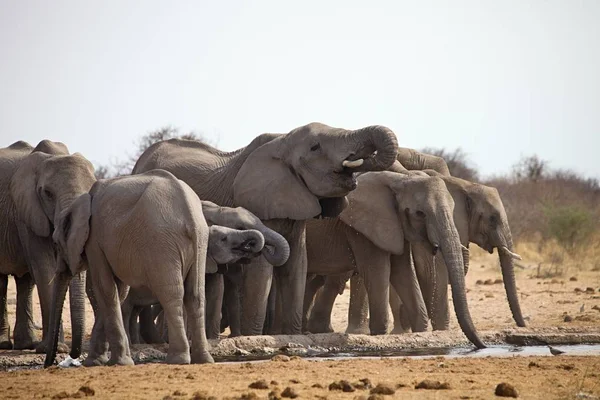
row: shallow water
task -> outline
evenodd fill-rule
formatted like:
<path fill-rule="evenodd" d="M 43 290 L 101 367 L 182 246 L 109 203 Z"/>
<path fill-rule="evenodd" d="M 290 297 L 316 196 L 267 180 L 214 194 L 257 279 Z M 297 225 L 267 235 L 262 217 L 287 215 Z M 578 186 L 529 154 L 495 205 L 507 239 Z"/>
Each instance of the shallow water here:
<path fill-rule="evenodd" d="M 452 358 L 510 357 L 519 356 L 553 356 L 547 346 L 516 346 L 498 345 L 489 347 L 480 350 L 462 347 L 444 348 L 426 348 L 377 351 L 356 349 L 341 351 L 332 351 L 320 353 L 314 353 L 309 356 L 302 356 L 302 359 L 315 361 L 336 360 L 394 358 L 426 359 L 441 356 Z M 562 356 L 600 356 L 600 344 L 576 344 L 574 345 L 557 345 L 552 347 L 565 352 Z M 214 357 L 216 362 L 227 363 L 265 362 L 270 360 L 275 354 L 253 354 L 245 356 L 230 356 Z M 13 371 L 42 369 L 42 365 L 24 365 L 3 369 L 8 372 Z M 155 362 L 160 363 L 165 362 L 162 360 L 143 362 L 150 363 Z"/>

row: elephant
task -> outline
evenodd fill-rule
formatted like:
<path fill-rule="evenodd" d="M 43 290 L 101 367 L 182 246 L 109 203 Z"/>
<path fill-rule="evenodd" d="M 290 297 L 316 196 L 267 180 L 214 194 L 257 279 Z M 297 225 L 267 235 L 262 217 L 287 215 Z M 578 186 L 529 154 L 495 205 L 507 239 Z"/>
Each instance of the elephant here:
<path fill-rule="evenodd" d="M 89 268 L 93 298 L 97 311 L 88 355 L 83 364 L 87 366 L 108 365 L 133 365 L 119 303 L 126 297 L 130 287 L 142 287 L 152 292 L 159 300 L 164 309 L 171 337 L 166 363 L 176 364 L 207 363 L 215 362 L 209 352 L 205 329 L 205 289 L 204 284 L 209 228 L 204 218 L 200 199 L 190 187 L 167 171 L 155 170 L 143 174 L 98 180 L 88 193 L 83 194 L 60 216 L 53 235 L 57 247 L 58 259 L 51 319 L 53 344 L 57 342 L 58 328 L 67 286 L 72 277 Z M 183 311 L 185 306 L 192 335 L 191 350 L 184 327 Z M 56 353 L 53 345 L 46 354 L 45 368 L 53 364 Z M 107 357 L 107 340 L 110 345 L 111 357 Z"/>
<path fill-rule="evenodd" d="M 201 199 L 211 201 L 221 206 L 241 206 L 253 213 L 269 227 L 284 236 L 290 245 L 290 256 L 285 264 L 274 271 L 267 252 L 243 268 L 242 276 L 240 332 L 244 335 L 260 335 L 263 331 L 267 304 L 274 272 L 277 283 L 277 296 L 286 312 L 276 316 L 280 327 L 277 333 L 300 334 L 302 326 L 302 305 L 306 274 L 305 222 L 315 217 L 336 217 L 347 204 L 346 195 L 356 188 L 355 172 L 385 170 L 394 163 L 397 150 L 397 137 L 391 130 L 382 126 L 371 126 L 352 131 L 328 126 L 320 123 L 311 123 L 292 130 L 286 134 L 263 134 L 255 138 L 247 147 L 227 153 L 200 142 L 177 139 L 171 139 L 154 144 L 141 155 L 133 169 L 134 174 L 157 168 L 168 170 L 191 186 Z"/>
<path fill-rule="evenodd" d="M 428 243 L 433 254 L 441 251 L 442 258 L 446 259 L 457 319 L 467 338 L 478 348 L 486 347 L 478 336 L 469 312 L 466 298 L 462 249 L 453 218 L 454 201 L 441 178 L 411 174 L 407 175 L 389 171 L 362 173 L 357 178 L 358 188 L 348 195 L 349 205 L 340 215 L 338 219 L 308 221 L 307 226 L 308 273 L 316 275 L 341 275 L 356 270 L 364 280 L 368 296 L 370 317 L 369 326 L 371 334 L 387 334 L 389 290 L 390 281 L 406 307 L 414 331 L 427 330 L 427 313 L 415 272 L 410 263 L 410 246 L 416 243 Z"/>
<path fill-rule="evenodd" d="M 455 202 L 454 218 L 463 248 L 463 256 L 465 260 L 465 275 L 468 271 L 469 257 L 468 247 L 471 242 L 491 253 L 497 248 L 510 310 L 518 327 L 526 327 L 519 302 L 516 286 L 513 259 L 520 259 L 519 255 L 513 252 L 514 247 L 506 213 L 499 194 L 495 188 L 453 177 L 443 176 L 432 170 L 425 170 L 430 176 L 438 176 L 443 179 Z M 430 251 L 424 243 L 412 247 L 416 271 L 421 290 L 424 296 L 429 316 L 434 330 L 447 330 L 449 325 L 447 286 L 448 278 L 443 259 L 432 257 Z M 351 282 L 351 305 L 349 311 L 349 332 L 366 330 L 366 322 L 365 301 L 365 288 L 358 282 Z M 402 325 L 398 322 L 403 316 L 400 308 L 397 304 L 393 309 L 396 326 Z M 390 297 L 398 304 L 398 300 Z"/>
<path fill-rule="evenodd" d="M 422 171 L 427 169 L 436 171 L 443 176 L 451 176 L 449 168 L 445 160 L 441 157 L 420 152 L 410 148 L 406 148 L 398 147 L 397 160 L 406 170 L 417 170 Z"/>
<path fill-rule="evenodd" d="M 211 230 L 209 241 L 207 264 L 207 271 L 217 271 L 217 264 L 223 265 L 240 262 L 246 263 L 263 252 L 269 252 L 269 258 L 275 267 L 286 263 L 290 252 L 288 243 L 281 235 L 265 226 L 258 218 L 247 210 L 241 207 L 232 208 L 219 206 L 209 201 L 202 201 L 203 214 Z M 132 288 L 128 297 L 122 307 L 126 330 L 131 335 L 133 343 L 139 343 L 140 339 L 134 330 L 138 313 L 140 313 L 140 334 L 146 343 L 161 343 L 162 339 L 154 327 L 153 322 L 153 313 L 135 306 L 148 306 L 156 303 L 155 298 L 145 299 L 135 294 L 136 289 Z M 206 273 L 206 317 L 207 335 L 209 339 L 219 337 L 224 290 L 229 285 L 223 279 L 223 273 Z M 249 248 L 244 247 L 247 236 L 254 240 L 255 244 L 264 243 L 260 247 L 256 245 Z M 239 324 L 232 323 L 232 331 L 239 330 Z M 234 301 L 230 301 L 228 307 L 240 307 Z M 252 236 L 260 233 L 261 242 Z M 124 310 L 130 308 L 135 313 L 131 315 Z M 220 226 L 218 230 L 212 231 L 213 227 Z M 126 329 L 129 322 L 131 331 Z M 229 237 L 234 239 L 225 241 Z M 233 300 L 238 300 L 236 295 Z M 231 291 L 238 289 L 234 287 Z"/>
<path fill-rule="evenodd" d="M 3 236 L 0 242 L 0 296 L 1 300 L 0 327 L 0 348 L 11 348 L 10 333 L 6 318 L 6 292 L 9 274 L 14 275 L 17 286 L 17 315 L 14 334 L 14 349 L 34 349 L 38 352 L 45 352 L 48 346 L 50 309 L 52 298 L 52 281 L 57 261 L 53 241 L 51 236 L 58 217 L 80 194 L 88 192 L 95 180 L 93 165 L 78 153 L 71 155 L 63 143 L 43 140 L 34 148 L 22 140 L 0 150 L 0 227 Z M 71 352 L 73 359 L 80 356 L 84 332 L 85 292 L 83 276 L 72 281 L 69 291 L 73 326 Z M 42 315 L 42 341 L 37 343 L 33 330 L 32 291 L 34 282 L 37 286 Z M 69 350 L 62 341 L 57 346 L 62 353 Z"/>

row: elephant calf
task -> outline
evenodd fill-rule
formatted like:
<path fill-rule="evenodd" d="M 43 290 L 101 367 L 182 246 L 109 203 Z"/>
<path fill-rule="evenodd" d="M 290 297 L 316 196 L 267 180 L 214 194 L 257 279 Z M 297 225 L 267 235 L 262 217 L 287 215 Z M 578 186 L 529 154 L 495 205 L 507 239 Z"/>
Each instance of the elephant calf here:
<path fill-rule="evenodd" d="M 154 170 L 143 174 L 97 181 L 89 192 L 81 196 L 61 215 L 53 235 L 59 257 L 51 319 L 52 336 L 54 345 L 58 336 L 58 325 L 68 283 L 73 275 L 88 267 L 98 313 L 93 329 L 89 354 L 84 364 L 88 366 L 107 364 L 133 365 L 121 314 L 120 300 L 126 297 L 129 287 L 147 287 L 157 297 L 164 309 L 171 337 L 166 363 L 178 364 L 214 362 L 209 353 L 205 330 L 205 296 L 204 279 L 209 230 L 203 215 L 201 201 L 190 187 L 167 171 Z M 191 355 L 183 318 L 185 305 L 192 333 Z M 47 352 L 45 366 L 51 365 L 55 357 L 55 345 Z M 107 339 L 110 345 L 111 359 L 107 357 Z"/>

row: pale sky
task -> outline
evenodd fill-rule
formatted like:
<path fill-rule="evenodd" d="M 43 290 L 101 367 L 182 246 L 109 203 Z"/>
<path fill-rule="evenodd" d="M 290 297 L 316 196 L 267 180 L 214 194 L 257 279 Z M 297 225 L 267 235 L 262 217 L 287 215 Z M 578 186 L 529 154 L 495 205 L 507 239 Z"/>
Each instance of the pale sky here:
<path fill-rule="evenodd" d="M 223 150 L 233 150 L 247 145 L 258 133 L 287 131 L 313 121 L 350 129 L 377 123 L 394 129 L 403 147 L 463 147 L 483 175 L 506 172 L 522 155 L 537 154 L 557 168 L 570 168 L 592 177 L 600 177 L 600 5 L 600 1 L 554 0 L 352 1 L 348 0 L 254 1 L 79 1 L 24 1 L 0 0 L 0 148 L 22 139 L 34 144 L 45 138 L 63 142 L 98 165 L 125 158 L 139 136 L 165 125 L 201 132 Z"/>

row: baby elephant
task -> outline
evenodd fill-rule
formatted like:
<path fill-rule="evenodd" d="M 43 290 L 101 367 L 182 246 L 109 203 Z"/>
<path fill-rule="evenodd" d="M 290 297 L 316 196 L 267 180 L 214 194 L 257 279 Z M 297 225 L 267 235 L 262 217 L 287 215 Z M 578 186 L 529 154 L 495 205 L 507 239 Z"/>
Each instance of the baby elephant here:
<path fill-rule="evenodd" d="M 59 256 L 51 318 L 52 340 L 56 344 L 58 329 L 67 284 L 73 275 L 88 267 L 98 313 L 93 329 L 89 354 L 84 364 L 90 366 L 106 364 L 133 365 L 130 350 L 122 319 L 120 302 L 126 297 L 130 287 L 147 287 L 158 299 L 164 310 L 171 338 L 166 363 L 178 364 L 215 362 L 209 353 L 205 330 L 205 267 L 209 234 L 209 229 L 203 215 L 201 201 L 188 185 L 164 170 L 153 170 L 142 174 L 97 181 L 89 192 L 81 196 L 61 215 L 53 236 Z M 192 335 L 191 354 L 184 323 L 184 305 Z M 45 366 L 51 365 L 55 357 L 55 345 L 47 352 Z M 110 361 L 107 356 L 107 340 L 111 351 Z"/>

